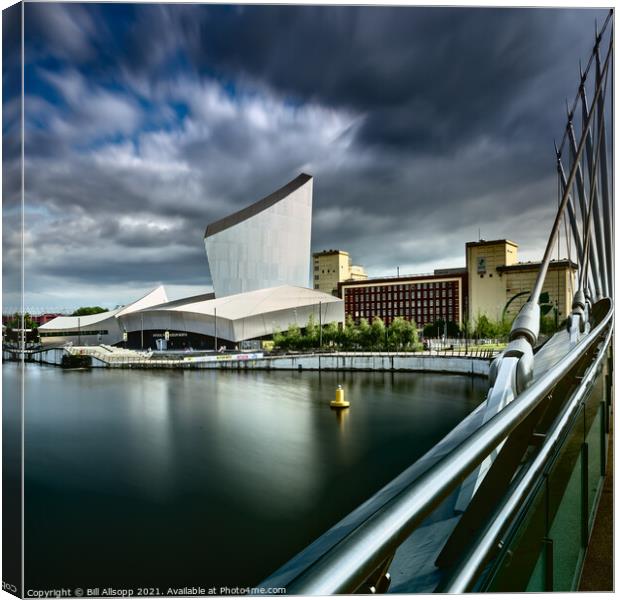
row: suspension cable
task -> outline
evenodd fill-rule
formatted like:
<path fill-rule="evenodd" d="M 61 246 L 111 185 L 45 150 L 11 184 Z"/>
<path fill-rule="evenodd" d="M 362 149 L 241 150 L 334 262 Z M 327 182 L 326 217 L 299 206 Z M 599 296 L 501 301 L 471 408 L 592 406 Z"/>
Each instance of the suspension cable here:
<path fill-rule="evenodd" d="M 555 243 L 555 238 L 557 234 L 562 214 L 568 201 L 569 191 L 573 183 L 586 142 L 586 136 L 582 134 L 577 151 L 577 157 L 571 169 L 567 182 L 567 186 L 563 194 L 561 204 L 552 227 L 551 233 L 547 243 L 542 263 L 530 298 L 537 299 L 540 295 L 548 269 L 551 256 L 551 252 Z M 609 47 L 603 68 L 603 75 L 607 73 L 613 46 L 613 36 L 610 41 Z M 596 88 L 592 102 L 595 104 L 601 93 L 602 87 L 599 82 Z M 585 132 L 591 125 L 594 113 L 590 111 L 587 121 L 583 128 Z"/>
<path fill-rule="evenodd" d="M 596 197 L 597 181 L 597 170 L 600 163 L 600 152 L 602 136 L 602 132 L 604 120 L 599 118 L 598 136 L 596 141 L 597 145 L 596 151 L 593 155 L 593 161 L 590 179 L 590 190 L 588 211 L 587 220 L 586 237 L 584 241 L 584 255 L 586 258 L 586 267 L 589 267 L 588 254 L 592 235 L 591 230 L 594 202 Z M 605 96 L 607 87 L 609 70 L 606 70 L 604 76 L 605 76 L 603 97 Z M 580 282 L 579 289 L 583 289 L 584 281 L 584 271 L 580 275 Z M 599 83 L 600 90 L 600 82 Z"/>

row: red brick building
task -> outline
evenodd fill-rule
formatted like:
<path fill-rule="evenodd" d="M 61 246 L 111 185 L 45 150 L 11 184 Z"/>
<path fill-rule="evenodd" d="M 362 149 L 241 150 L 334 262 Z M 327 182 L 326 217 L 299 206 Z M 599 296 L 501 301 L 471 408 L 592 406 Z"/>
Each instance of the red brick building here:
<path fill-rule="evenodd" d="M 369 279 L 362 281 L 346 281 L 338 283 L 338 294 L 345 302 L 345 316 L 351 316 L 357 324 L 363 317 L 369 321 L 376 316 L 381 318 L 387 325 L 399 316 L 414 322 L 420 327 L 440 319 L 454 322 L 460 325 L 468 309 L 467 278 L 467 269 L 440 269 L 431 274 Z"/>

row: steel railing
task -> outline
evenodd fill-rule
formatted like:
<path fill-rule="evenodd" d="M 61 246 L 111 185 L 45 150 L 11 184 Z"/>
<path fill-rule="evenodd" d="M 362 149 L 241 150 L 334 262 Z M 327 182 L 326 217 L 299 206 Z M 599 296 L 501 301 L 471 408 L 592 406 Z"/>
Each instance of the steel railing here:
<path fill-rule="evenodd" d="M 531 414 L 605 333 L 608 344 L 613 318 L 613 309 L 610 302 L 605 316 L 598 325 L 550 369 L 502 410 L 441 459 L 430 469 L 410 483 L 395 496 L 317 558 L 313 553 L 308 553 L 308 564 L 299 569 L 304 560 L 303 552 L 295 558 L 297 571 L 285 585 L 289 594 L 320 595 L 355 592 L 390 561 L 397 549 L 421 523 L 469 474 L 474 471 L 493 450 Z M 480 566 L 487 555 L 485 550 L 497 531 L 492 529 L 483 540 L 484 544 L 464 565 L 462 574 L 468 573 L 468 582 Z M 268 578 L 260 587 L 266 586 L 272 578 Z M 580 389 L 590 380 L 583 380 Z M 499 519 L 506 515 L 500 511 Z M 455 582 L 454 588 L 461 588 Z M 283 583 L 280 575 L 278 582 Z"/>
<path fill-rule="evenodd" d="M 469 590 L 496 549 L 501 537 L 505 532 L 506 526 L 518 512 L 541 476 L 570 428 L 573 417 L 586 396 L 597 375 L 599 367 L 604 359 L 611 341 L 613 328 L 609 327 L 603 343 L 594 361 L 590 366 L 564 410 L 557 417 L 547 433 L 543 444 L 527 469 L 519 478 L 512 490 L 496 510 L 494 515 L 487 524 L 481 536 L 473 543 L 470 551 L 461 563 L 453 572 L 448 582 L 442 585 L 441 591 L 449 593 L 463 593 Z"/>

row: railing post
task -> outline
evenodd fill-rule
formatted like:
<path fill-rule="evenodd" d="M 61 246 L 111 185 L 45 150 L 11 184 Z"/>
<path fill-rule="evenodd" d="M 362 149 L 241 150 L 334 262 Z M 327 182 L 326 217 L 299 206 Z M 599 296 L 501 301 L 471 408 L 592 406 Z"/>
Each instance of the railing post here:
<path fill-rule="evenodd" d="M 600 473 L 601 477 L 604 477 L 606 472 L 606 436 L 609 432 L 609 423 L 606 402 L 601 400 L 600 405 L 601 420 L 600 449 Z"/>
<path fill-rule="evenodd" d="M 552 592 L 554 588 L 554 581 L 553 540 L 550 538 L 543 538 L 543 544 L 545 551 L 545 592 Z"/>
<path fill-rule="evenodd" d="M 581 461 L 581 537 L 582 547 L 586 548 L 588 544 L 589 532 L 588 503 L 588 445 L 585 441 L 581 446 L 581 451 L 580 455 Z M 585 409 L 584 411 L 584 418 L 585 416 Z"/>

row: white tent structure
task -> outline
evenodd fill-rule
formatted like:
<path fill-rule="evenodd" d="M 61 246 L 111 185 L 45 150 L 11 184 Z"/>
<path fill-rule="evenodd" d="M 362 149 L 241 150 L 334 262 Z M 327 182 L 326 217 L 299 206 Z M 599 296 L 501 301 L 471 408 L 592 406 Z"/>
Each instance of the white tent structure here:
<path fill-rule="evenodd" d="M 141 309 L 167 302 L 168 298 L 164 286 L 159 286 L 136 301 L 116 309 L 92 315 L 74 316 L 60 316 L 38 327 L 42 345 L 63 345 L 69 342 L 82 345 L 115 344 L 123 340 L 123 331 L 120 324 L 119 318 Z"/>
<path fill-rule="evenodd" d="M 316 323 L 344 322 L 344 308 L 342 300 L 328 294 L 296 286 L 279 286 L 220 298 L 208 299 L 199 296 L 130 312 L 120 318 L 123 328 L 129 332 L 142 330 L 161 331 L 183 331 L 226 340 L 233 343 L 272 335 L 276 331 L 286 330 L 291 324 L 304 328 L 312 315 Z"/>

